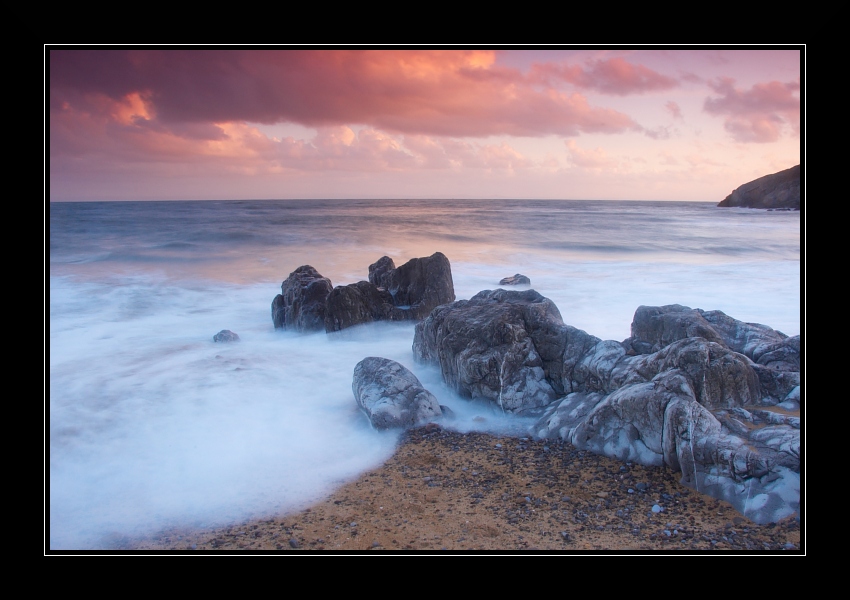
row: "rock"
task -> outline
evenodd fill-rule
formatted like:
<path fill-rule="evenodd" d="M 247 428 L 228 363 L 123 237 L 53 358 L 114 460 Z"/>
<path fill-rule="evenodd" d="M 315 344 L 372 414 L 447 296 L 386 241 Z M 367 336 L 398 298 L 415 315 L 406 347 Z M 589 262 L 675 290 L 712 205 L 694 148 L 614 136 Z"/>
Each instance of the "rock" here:
<path fill-rule="evenodd" d="M 335 287 L 327 297 L 324 323 L 326 332 L 336 332 L 357 325 L 370 322 L 390 319 L 392 312 L 392 298 L 387 291 L 367 281 L 362 281 L 357 283 Z"/>
<path fill-rule="evenodd" d="M 516 274 L 509 277 L 504 278 L 500 280 L 499 285 L 530 285 L 530 280 L 527 276 L 520 274 Z"/>
<path fill-rule="evenodd" d="M 393 320 L 422 320 L 437 306 L 452 302 L 455 298 L 450 262 L 444 254 L 437 252 L 429 257 L 412 259 L 398 268 L 393 268 L 393 261 L 385 256 L 369 267 L 369 281 L 379 287 L 387 290 L 392 298 L 392 305 L 400 310 L 394 312 Z"/>
<path fill-rule="evenodd" d="M 329 279 L 320 275 L 313 267 L 307 265 L 297 268 L 281 286 L 282 292 L 275 297 L 272 303 L 272 316 L 275 328 L 292 329 L 299 331 L 310 331 L 323 329 L 330 334 L 359 324 L 388 320 L 392 321 L 421 320 L 437 305 L 454 301 L 455 297 L 450 264 L 444 254 L 438 252 L 429 257 L 412 259 L 397 269 L 390 258 L 385 256 L 369 267 L 369 280 L 333 288 Z"/>
<path fill-rule="evenodd" d="M 366 413 L 375 429 L 408 428 L 424 424 L 441 416 L 441 408 L 435 396 L 423 387 L 414 374 L 398 362 L 389 359 L 377 357 L 368 357 L 359 362 L 354 369 L 352 388 L 357 404 Z"/>
<path fill-rule="evenodd" d="M 774 522 L 799 510 L 799 417 L 765 409 L 799 396 L 799 358 L 792 350 L 800 344 L 765 326 L 740 322 L 718 311 L 710 312 L 674 305 L 664 307 L 639 307 L 632 325 L 633 336 L 622 345 L 612 341 L 602 341 L 590 348 L 564 350 L 578 356 L 567 388 L 574 391 L 547 408 L 535 427 L 538 437 L 559 437 L 582 449 L 645 465 L 666 466 L 682 473 L 681 483 L 727 502 L 757 523 Z M 761 364 L 752 360 L 769 355 L 778 338 L 784 359 Z M 622 348 L 638 348 L 651 354 L 630 355 Z"/>
<path fill-rule="evenodd" d="M 520 291 L 481 291 L 472 298 L 436 307 L 428 318 L 417 324 L 414 335 L 413 350 L 415 360 L 440 366 L 444 381 L 462 397 L 488 400 L 506 412 L 518 412 L 548 405 L 562 392 L 563 355 L 567 329 L 556 306 L 534 290 Z"/>
<path fill-rule="evenodd" d="M 762 324 L 741 322 L 726 315 L 720 311 L 706 311 L 676 304 L 657 307 L 639 306 L 635 314 L 631 328 L 631 336 L 627 342 L 638 354 L 646 354 L 657 351 L 678 340 L 690 337 L 699 337 L 716 343 L 745 355 L 757 363 L 767 365 L 783 363 L 795 370 L 799 370 L 799 337 L 790 339 L 784 334 Z"/>
<path fill-rule="evenodd" d="M 229 330 L 222 330 L 216 334 L 215 334 L 213 338 L 214 342 L 235 342 L 240 340 L 239 336 L 235 333 Z"/>
<path fill-rule="evenodd" d="M 271 309 L 274 327 L 302 332 L 324 330 L 325 326 L 326 301 L 333 288 L 331 280 L 323 276 L 309 264 L 296 268 L 281 285 L 281 293 L 274 298 Z"/>
<path fill-rule="evenodd" d="M 742 185 L 734 190 L 731 194 L 718 204 L 719 207 L 748 207 L 746 208 L 801 210 L 801 194 L 800 190 L 801 168 L 799 164 L 788 169 L 773 174 L 767 175 Z"/>
<path fill-rule="evenodd" d="M 632 336 L 623 342 L 602 340 L 563 323 L 558 307 L 535 291 L 485 290 L 470 299 L 439 306 L 415 328 L 413 351 L 415 360 L 439 366 L 445 383 L 462 397 L 487 400 L 506 412 L 540 416 L 531 430 L 538 439 L 559 438 L 580 449 L 649 466 L 665 466 L 681 473 L 682 484 L 727 501 L 756 523 L 775 522 L 799 510 L 800 464 L 800 418 L 788 409 L 800 405 L 799 340 L 760 324 L 740 322 L 723 313 L 674 305 L 637 308 L 632 325 Z"/>

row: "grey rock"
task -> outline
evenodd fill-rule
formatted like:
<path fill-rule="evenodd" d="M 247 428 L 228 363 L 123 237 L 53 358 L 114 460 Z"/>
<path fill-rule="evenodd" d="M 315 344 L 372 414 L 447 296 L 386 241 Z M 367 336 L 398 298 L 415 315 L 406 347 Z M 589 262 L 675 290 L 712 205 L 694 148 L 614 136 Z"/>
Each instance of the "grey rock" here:
<path fill-rule="evenodd" d="M 463 398 L 483 399 L 510 413 L 540 416 L 531 430 L 538 439 L 561 438 L 577 448 L 644 465 L 668 467 L 682 474 L 681 483 L 728 502 L 756 523 L 776 521 L 799 509 L 800 461 L 800 417 L 777 404 L 794 407 L 800 397 L 799 341 L 763 325 L 738 321 L 718 311 L 705 311 L 682 306 L 638 307 L 632 326 L 632 337 L 625 341 L 601 340 L 563 323 L 558 307 L 535 291 L 484 290 L 472 298 L 439 306 L 415 328 L 413 347 L 414 360 L 439 366 L 445 383 Z"/>
<path fill-rule="evenodd" d="M 463 398 L 488 400 L 506 412 L 519 412 L 532 408 L 545 406 L 554 400 L 562 390 L 561 383 L 566 328 L 554 303 L 533 290 L 522 291 L 488 290 L 477 293 L 473 298 L 439 306 L 423 321 L 417 324 L 414 335 L 413 350 L 415 360 L 439 366 L 445 382 Z"/>
<path fill-rule="evenodd" d="M 276 328 L 299 331 L 303 332 L 325 330 L 326 301 L 333 288 L 331 281 L 327 277 L 323 277 L 315 268 L 309 265 L 304 265 L 293 271 L 281 286 L 281 293 L 274 298 L 271 309 L 274 326 Z"/>
<path fill-rule="evenodd" d="M 801 206 L 801 168 L 799 164 L 788 169 L 772 174 L 764 176 L 744 184 L 737 188 L 728 196 L 717 205 L 720 207 L 743 207 L 765 209 L 774 209 L 799 210 Z"/>
<path fill-rule="evenodd" d="M 240 340 L 239 336 L 235 333 L 229 330 L 222 330 L 214 335 L 213 338 L 214 342 L 235 342 Z"/>
<path fill-rule="evenodd" d="M 524 275 L 518 273 L 512 276 L 504 278 L 500 280 L 499 285 L 530 285 L 530 278 Z"/>
<path fill-rule="evenodd" d="M 440 417 L 442 413 L 439 403 L 434 395 L 424 388 L 412 372 L 396 361 L 379 357 L 368 357 L 359 362 L 354 369 L 352 388 L 357 404 L 366 414 L 376 429 L 409 428 L 423 424 Z"/>

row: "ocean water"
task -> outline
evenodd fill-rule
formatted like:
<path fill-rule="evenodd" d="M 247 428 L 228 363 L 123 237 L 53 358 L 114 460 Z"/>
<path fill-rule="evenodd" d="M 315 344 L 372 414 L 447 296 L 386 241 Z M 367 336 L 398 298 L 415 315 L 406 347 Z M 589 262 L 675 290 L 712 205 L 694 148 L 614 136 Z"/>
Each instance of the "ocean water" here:
<path fill-rule="evenodd" d="M 356 406 L 351 389 L 353 367 L 366 356 L 384 356 L 405 364 L 457 417 L 450 427 L 523 436 L 529 423 L 459 398 L 443 386 L 438 371 L 412 362 L 413 324 L 368 324 L 334 335 L 286 332 L 273 329 L 270 306 L 284 279 L 300 265 L 310 264 L 337 286 L 367 279 L 369 265 L 386 254 L 399 264 L 440 251 L 451 261 L 457 299 L 465 299 L 518 272 L 529 276 L 533 288 L 556 303 L 565 322 L 603 339 L 626 339 L 637 306 L 672 304 L 722 311 L 739 320 L 761 323 L 790 335 L 801 333 L 801 213 L 721 208 L 712 203 L 596 201 L 404 201 L 328 200 L 324 201 L 238 201 L 50 203 L 48 216 L 47 354 L 49 359 L 45 393 L 47 537 L 50 549 L 105 549 L 171 525 L 213 526 L 300 509 L 393 455 L 399 433 L 374 431 Z M 213 335 L 224 328 L 239 334 L 239 344 L 213 343 Z"/>

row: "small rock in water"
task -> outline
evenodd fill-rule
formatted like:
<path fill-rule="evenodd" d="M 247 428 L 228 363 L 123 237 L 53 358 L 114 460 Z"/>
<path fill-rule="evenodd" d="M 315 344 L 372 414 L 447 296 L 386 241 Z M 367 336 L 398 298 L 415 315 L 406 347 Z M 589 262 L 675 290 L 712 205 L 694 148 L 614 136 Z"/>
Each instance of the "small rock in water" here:
<path fill-rule="evenodd" d="M 213 336 L 214 342 L 235 342 L 240 340 L 239 336 L 235 333 L 229 330 L 222 330 Z"/>
<path fill-rule="evenodd" d="M 289 541 L 289 543 L 290 547 L 294 548 L 294 549 L 299 547 L 299 544 L 297 540 L 298 539 L 292 538 Z"/>
<path fill-rule="evenodd" d="M 651 509 L 653 513 L 659 513 L 663 511 L 663 509 L 660 505 L 656 504 L 655 504 Z"/>
<path fill-rule="evenodd" d="M 513 276 L 507 277 L 500 280 L 499 285 L 530 285 L 530 278 L 524 275 L 518 273 Z"/>

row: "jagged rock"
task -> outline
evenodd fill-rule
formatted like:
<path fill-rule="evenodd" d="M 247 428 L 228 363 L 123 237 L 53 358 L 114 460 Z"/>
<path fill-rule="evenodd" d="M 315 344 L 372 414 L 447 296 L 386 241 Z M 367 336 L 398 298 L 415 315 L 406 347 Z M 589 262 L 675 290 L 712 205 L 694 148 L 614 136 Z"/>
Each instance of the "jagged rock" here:
<path fill-rule="evenodd" d="M 500 280 L 499 285 L 530 285 L 530 279 L 526 276 L 518 273 L 512 276 L 504 278 Z"/>
<path fill-rule="evenodd" d="M 429 257 L 415 258 L 394 269 L 392 260 L 385 256 L 369 267 L 369 281 L 379 287 L 386 289 L 392 298 L 392 305 L 400 310 L 393 313 L 397 320 L 421 320 L 428 316 L 435 307 L 454 301 L 455 296 L 450 263 L 447 257 L 439 251 Z"/>
<path fill-rule="evenodd" d="M 215 334 L 213 338 L 214 342 L 234 342 L 240 340 L 239 336 L 235 333 L 229 330 L 222 330 L 216 334 Z"/>
<path fill-rule="evenodd" d="M 799 335 L 793 338 L 762 324 L 741 322 L 720 311 L 706 311 L 676 304 L 657 307 L 640 306 L 636 311 L 631 328 L 631 336 L 626 342 L 639 354 L 647 354 L 658 350 L 678 340 L 690 337 L 699 337 L 714 342 L 745 355 L 759 364 L 788 367 L 792 370 L 799 370 Z"/>
<path fill-rule="evenodd" d="M 387 291 L 367 281 L 362 281 L 357 283 L 335 287 L 327 297 L 325 320 L 325 329 L 328 333 L 342 330 L 355 325 L 371 322 L 391 319 L 392 307 L 392 298 Z"/>
<path fill-rule="evenodd" d="M 717 205 L 721 207 L 742 207 L 768 209 L 790 209 L 799 210 L 801 206 L 801 194 L 800 190 L 801 168 L 799 164 L 788 169 L 772 174 L 764 176 L 744 184 L 737 188 L 728 196 Z"/>
<path fill-rule="evenodd" d="M 369 267 L 369 280 L 333 288 L 329 279 L 320 275 L 312 266 L 307 265 L 297 268 L 282 285 L 282 293 L 277 295 L 272 302 L 272 316 L 275 328 L 294 329 L 300 331 L 324 330 L 330 333 L 368 322 L 388 320 L 392 321 L 421 320 L 437 305 L 454 301 L 455 297 L 450 264 L 444 254 L 438 252 L 429 257 L 412 259 L 397 269 L 392 260 L 385 256 Z"/>
<path fill-rule="evenodd" d="M 275 328 L 288 329 L 299 331 L 308 331 L 325 330 L 326 301 L 333 288 L 331 281 L 327 277 L 323 277 L 315 268 L 309 265 L 304 265 L 296 269 L 281 285 L 281 293 L 274 298 L 271 308 L 273 321 Z"/>
<path fill-rule="evenodd" d="M 646 465 L 666 466 L 682 473 L 682 483 L 728 502 L 754 521 L 761 523 L 779 520 L 799 509 L 800 459 L 799 416 L 785 412 L 800 408 L 799 335 L 792 338 L 763 325 L 740 322 L 719 311 L 705 311 L 682 306 L 638 307 L 632 325 L 632 337 L 622 342 L 602 340 L 564 324 L 556 305 L 531 289 L 525 292 L 498 290 L 481 292 L 472 298 L 437 307 L 415 330 L 413 350 L 415 360 L 439 365 L 444 381 L 462 397 L 486 399 L 509 412 L 541 415 L 531 432 L 539 438 L 559 437 L 579 448 Z"/>
<path fill-rule="evenodd" d="M 368 357 L 359 362 L 354 369 L 352 388 L 357 403 L 369 418 L 376 429 L 407 428 L 421 425 L 441 416 L 442 412 L 438 401 L 434 395 L 423 387 L 414 374 L 398 362 L 389 359 L 377 357 Z"/>
<path fill-rule="evenodd" d="M 481 291 L 472 298 L 436 307 L 428 318 L 417 324 L 414 335 L 413 350 L 415 360 L 440 366 L 444 381 L 462 397 L 489 400 L 507 412 L 518 412 L 547 405 L 563 391 L 561 381 L 566 330 L 557 307 L 534 290 L 522 291 Z"/>

